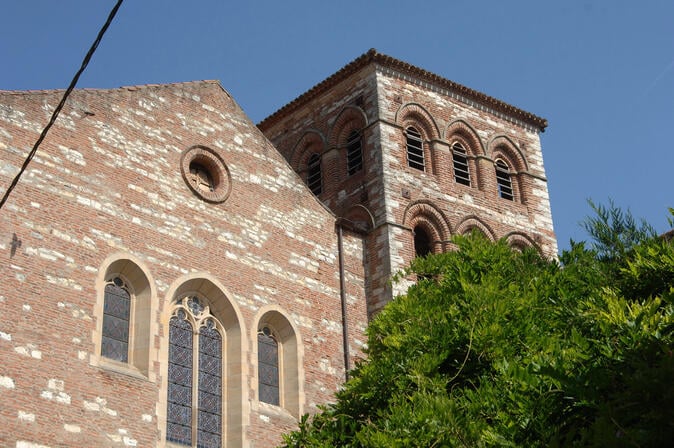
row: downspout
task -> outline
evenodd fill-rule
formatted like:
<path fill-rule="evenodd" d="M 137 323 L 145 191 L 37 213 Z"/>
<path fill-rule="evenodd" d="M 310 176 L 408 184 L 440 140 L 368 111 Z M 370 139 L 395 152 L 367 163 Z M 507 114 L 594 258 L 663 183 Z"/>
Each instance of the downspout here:
<path fill-rule="evenodd" d="M 338 250 L 339 270 L 340 292 L 342 319 L 343 333 L 343 348 L 345 372 L 345 380 L 348 381 L 350 368 L 350 359 L 348 337 L 348 321 L 346 296 L 343 249 L 343 233 L 341 220 L 339 218 L 336 223 L 338 232 Z"/>

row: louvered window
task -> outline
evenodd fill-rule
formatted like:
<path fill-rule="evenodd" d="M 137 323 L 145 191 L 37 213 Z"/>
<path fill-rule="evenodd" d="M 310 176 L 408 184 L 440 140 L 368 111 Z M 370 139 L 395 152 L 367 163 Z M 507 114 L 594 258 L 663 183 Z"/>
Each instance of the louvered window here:
<path fill-rule="evenodd" d="M 347 167 L 348 175 L 352 175 L 362 170 L 363 166 L 362 145 L 360 132 L 354 130 L 349 135 L 347 139 Z"/>
<path fill-rule="evenodd" d="M 408 127 L 406 130 L 406 141 L 408 165 L 413 168 L 424 171 L 425 165 L 422 137 L 418 130 L 413 127 Z"/>
<path fill-rule="evenodd" d="M 168 383 L 167 402 L 167 420 L 166 439 L 171 442 L 187 446 L 208 447 L 222 447 L 222 338 L 218 324 L 198 297 L 190 297 L 182 300 L 170 320 L 169 325 Z"/>
<path fill-rule="evenodd" d="M 457 142 L 452 146 L 454 176 L 456 182 L 465 185 L 470 186 L 471 182 L 466 150 L 461 143 Z"/>
<path fill-rule="evenodd" d="M 317 154 L 313 154 L 309 159 L 308 163 L 307 180 L 307 184 L 311 191 L 316 195 L 321 194 L 322 190 L 322 182 L 321 161 L 321 157 Z"/>
<path fill-rule="evenodd" d="M 279 406 L 280 402 L 279 357 L 278 343 L 268 327 L 264 327 L 258 334 L 258 366 L 259 400 L 271 404 Z"/>
<path fill-rule="evenodd" d="M 507 164 L 502 160 L 500 159 L 495 162 L 495 169 L 497 181 L 499 195 L 501 198 L 513 201 L 514 199 L 511 176 L 509 168 Z"/>
<path fill-rule="evenodd" d="M 129 362 L 129 335 L 131 300 L 131 296 L 127 287 L 121 278 L 116 277 L 105 286 L 104 295 L 104 307 L 101 351 L 101 355 L 108 358 L 122 362 Z"/>

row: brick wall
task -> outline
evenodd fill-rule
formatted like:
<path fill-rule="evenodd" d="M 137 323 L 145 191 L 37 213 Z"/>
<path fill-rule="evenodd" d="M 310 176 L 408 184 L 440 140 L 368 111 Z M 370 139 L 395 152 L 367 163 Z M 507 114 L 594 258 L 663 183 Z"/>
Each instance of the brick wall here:
<path fill-rule="evenodd" d="M 166 339 L 171 303 L 189 290 L 209 296 L 232 332 L 225 337 L 237 348 L 227 355 L 227 405 L 234 415 L 227 416 L 227 436 L 234 446 L 270 446 L 280 440 L 280 432 L 295 427 L 298 412 L 309 412 L 330 399 L 344 377 L 337 238 L 334 217 L 306 188 L 302 181 L 216 82 L 198 82 L 186 84 L 75 91 L 0 215 L 0 250 L 4 259 L 0 281 L 0 354 L 3 360 L 0 370 L 0 446 L 155 446 L 164 438 L 167 343 Z M 147 369 L 115 365 L 99 356 L 104 272 L 133 265 L 137 276 L 147 279 L 147 322 L 135 327 L 137 333 L 149 331 L 149 347 L 139 350 L 147 359 Z M 257 326 L 267 314 L 286 318 L 297 342 L 297 405 L 293 411 L 257 401 Z M 6 189 L 57 103 L 62 92 L 0 93 L 0 187 Z M 188 188 L 181 172 L 181 155 L 193 145 L 203 145 L 221 157 L 230 173 L 231 191 L 225 202 L 207 203 Z M 345 235 L 345 251 L 351 354 L 358 357 L 366 315 L 363 287 L 363 242 L 359 236 Z"/>

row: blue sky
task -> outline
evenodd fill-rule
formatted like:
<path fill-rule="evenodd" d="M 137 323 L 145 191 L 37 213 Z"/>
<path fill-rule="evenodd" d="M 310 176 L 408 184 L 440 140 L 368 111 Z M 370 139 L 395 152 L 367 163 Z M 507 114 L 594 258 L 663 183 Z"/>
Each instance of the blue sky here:
<path fill-rule="evenodd" d="M 654 225 L 659 232 L 669 229 L 667 207 L 674 207 L 674 143 L 674 0 L 544 1 L 536 0 L 340 1 L 265 1 L 231 2 L 211 0 L 126 0 L 77 87 L 115 88 L 124 85 L 218 79 L 256 123 L 371 48 L 433 72 L 548 119 L 549 127 L 541 136 L 555 228 L 561 249 L 569 248 L 569 240 L 587 239 L 579 224 L 590 212 L 586 199 L 606 204 L 609 198 Z M 10 90 L 66 88 L 113 5 L 115 0 L 24 0 L 3 2 L 0 18 L 0 89 Z"/>

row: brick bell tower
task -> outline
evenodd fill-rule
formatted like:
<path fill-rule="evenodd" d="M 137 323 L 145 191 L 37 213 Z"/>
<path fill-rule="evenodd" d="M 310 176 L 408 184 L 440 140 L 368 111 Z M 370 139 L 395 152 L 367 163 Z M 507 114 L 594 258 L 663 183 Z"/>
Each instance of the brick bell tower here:
<path fill-rule="evenodd" d="M 312 191 L 338 218 L 338 225 L 345 231 L 361 234 L 365 241 L 363 258 L 368 311 L 371 315 L 408 286 L 404 284 L 390 286 L 390 276 L 408 265 L 415 256 L 452 250 L 451 236 L 476 230 L 493 240 L 504 238 L 515 248 L 534 246 L 543 256 L 554 257 L 557 251 L 539 135 L 547 125 L 546 120 L 496 99 L 394 58 L 379 53 L 373 49 L 359 57 L 264 120 L 258 125 Z"/>

